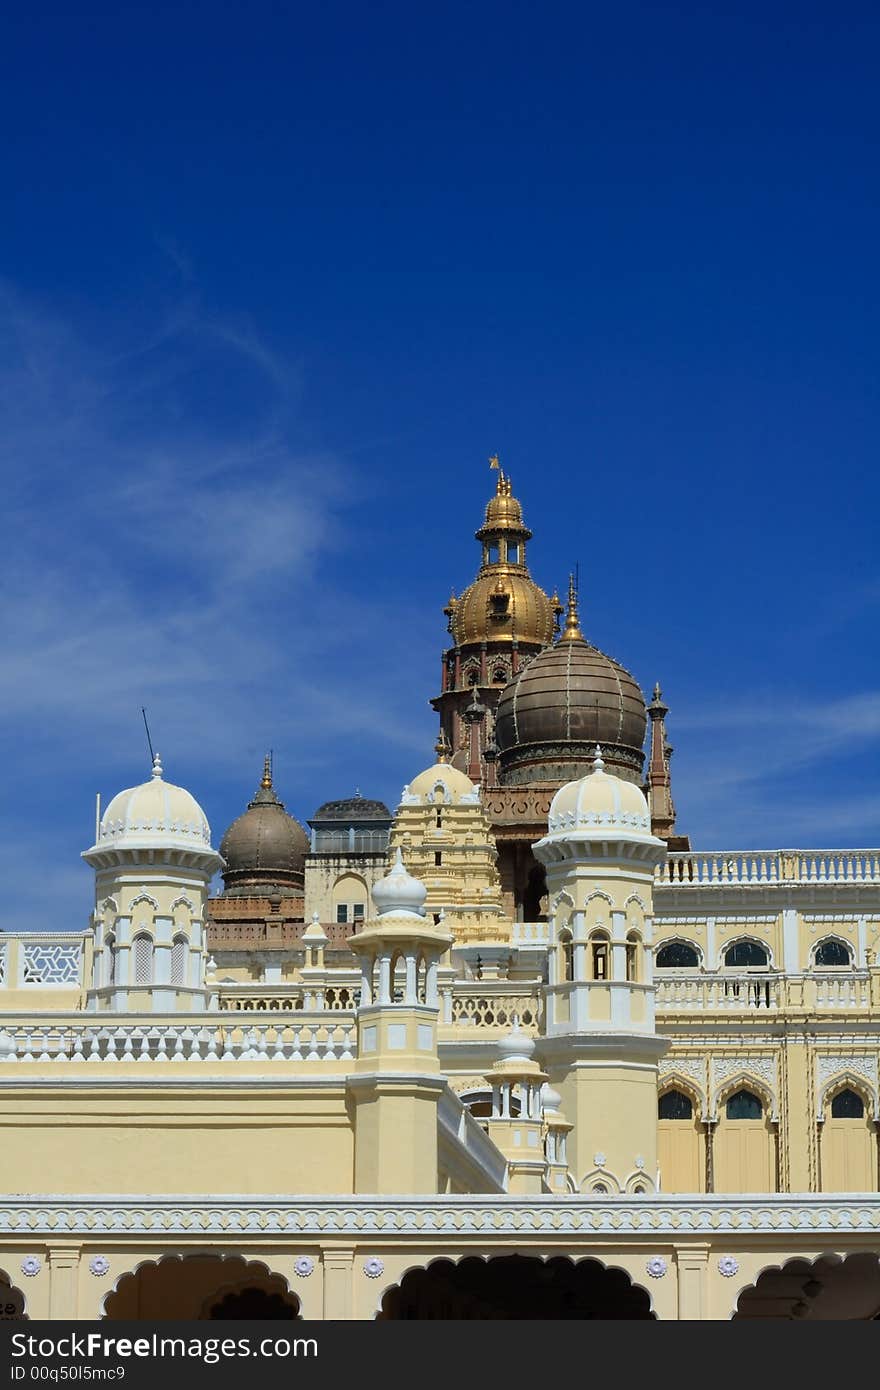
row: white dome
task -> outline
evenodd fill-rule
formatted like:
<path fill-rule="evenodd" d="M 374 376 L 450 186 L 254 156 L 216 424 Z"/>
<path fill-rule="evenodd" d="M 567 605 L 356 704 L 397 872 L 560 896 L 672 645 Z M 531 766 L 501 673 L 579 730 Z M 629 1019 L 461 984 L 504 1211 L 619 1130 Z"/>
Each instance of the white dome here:
<path fill-rule="evenodd" d="M 479 802 L 479 789 L 465 773 L 448 763 L 442 762 L 433 765 L 416 776 L 404 789 L 402 796 L 403 804 L 474 804 Z"/>
<path fill-rule="evenodd" d="M 558 1113 L 560 1109 L 562 1101 L 560 1093 L 550 1086 L 549 1082 L 546 1082 L 542 1085 L 540 1095 L 543 1113 Z"/>
<path fill-rule="evenodd" d="M 152 777 L 148 782 L 119 792 L 108 804 L 100 821 L 97 847 L 147 847 L 168 848 L 176 845 L 186 848 L 210 848 L 210 828 L 204 812 L 195 799 L 186 789 L 163 781 L 161 760 L 155 756 Z"/>
<path fill-rule="evenodd" d="M 372 890 L 372 897 L 381 917 L 387 914 L 417 916 L 424 919 L 424 903 L 427 896 L 427 887 L 422 881 L 409 874 L 404 866 L 401 851 L 398 847 L 394 864 L 388 874 L 376 882 Z"/>
<path fill-rule="evenodd" d="M 536 1051 L 536 1045 L 533 1039 L 521 1029 L 519 1017 L 515 1016 L 511 1030 L 500 1038 L 496 1044 L 496 1048 L 500 1062 L 519 1061 L 530 1061 Z"/>
<path fill-rule="evenodd" d="M 554 796 L 549 810 L 548 825 L 550 836 L 559 835 L 572 830 L 592 832 L 597 839 L 604 835 L 606 828 L 613 828 L 631 835 L 651 837 L 650 813 L 645 796 L 635 784 L 605 772 L 603 760 L 597 749 L 592 772 L 582 778 L 564 785 Z"/>

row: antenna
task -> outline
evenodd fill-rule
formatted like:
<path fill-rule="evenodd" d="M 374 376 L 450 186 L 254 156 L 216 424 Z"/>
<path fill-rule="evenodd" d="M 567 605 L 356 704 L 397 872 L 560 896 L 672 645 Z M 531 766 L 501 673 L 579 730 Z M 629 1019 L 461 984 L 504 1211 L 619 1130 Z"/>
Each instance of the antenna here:
<path fill-rule="evenodd" d="M 100 824 L 101 802 L 101 795 L 99 791 L 96 795 L 95 828 L 95 843 L 97 843 L 100 837 Z"/>
<path fill-rule="evenodd" d="M 155 756 L 151 739 L 145 708 L 142 706 L 142 713 L 148 744 L 150 754 L 151 764 L 155 762 Z"/>
<path fill-rule="evenodd" d="M 574 569 L 575 579 L 575 593 L 579 601 L 579 562 L 576 561 Z"/>

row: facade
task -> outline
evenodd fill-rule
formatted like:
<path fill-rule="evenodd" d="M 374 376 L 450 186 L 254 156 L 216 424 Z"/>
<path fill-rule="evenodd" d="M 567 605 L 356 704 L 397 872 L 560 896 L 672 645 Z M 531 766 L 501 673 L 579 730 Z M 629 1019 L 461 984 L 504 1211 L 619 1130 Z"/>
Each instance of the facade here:
<path fill-rule="evenodd" d="M 95 908 L 86 930 L 52 936 L 0 932 L 0 1119 L 9 1172 L 28 1174 L 29 1193 L 0 1197 L 0 1277 L 10 1318 L 877 1318 L 880 1314 L 880 850 L 693 851 L 676 824 L 662 692 L 647 703 L 632 675 L 584 638 L 573 585 L 560 634 L 558 603 L 535 586 L 526 568 L 523 512 L 501 470 L 481 530 L 481 574 L 448 609 L 454 646 L 444 653 L 437 760 L 409 781 L 394 812 L 362 796 L 325 803 L 304 828 L 280 802 L 269 760 L 251 803 L 214 848 L 206 816 L 191 793 L 167 780 L 158 759 L 146 781 L 113 797 L 83 858 L 95 875 Z M 208 896 L 218 870 L 224 891 Z"/>

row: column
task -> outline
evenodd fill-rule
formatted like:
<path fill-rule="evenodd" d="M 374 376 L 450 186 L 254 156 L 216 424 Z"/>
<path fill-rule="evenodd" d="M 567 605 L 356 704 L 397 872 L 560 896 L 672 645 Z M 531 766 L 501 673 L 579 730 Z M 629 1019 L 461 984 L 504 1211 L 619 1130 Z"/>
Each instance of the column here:
<path fill-rule="evenodd" d="M 81 1245 L 72 1242 L 49 1246 L 48 1257 L 50 1278 L 49 1293 L 49 1320 L 74 1320 L 77 1316 L 78 1292 L 78 1277 Z"/>
<path fill-rule="evenodd" d="M 324 1320 L 351 1320 L 353 1316 L 353 1275 L 354 1251 L 352 1247 L 330 1246 L 323 1250 L 324 1286 L 324 1299 L 323 1314 Z"/>
<path fill-rule="evenodd" d="M 676 1249 L 676 1260 L 678 1276 L 678 1320 L 694 1321 L 708 1319 L 708 1269 L 709 1247 L 690 1246 Z"/>

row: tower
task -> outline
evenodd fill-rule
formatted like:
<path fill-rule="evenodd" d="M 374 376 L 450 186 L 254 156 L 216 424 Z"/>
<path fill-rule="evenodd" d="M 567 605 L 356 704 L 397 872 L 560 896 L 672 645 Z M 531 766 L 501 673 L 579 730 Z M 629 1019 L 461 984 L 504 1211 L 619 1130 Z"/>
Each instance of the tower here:
<path fill-rule="evenodd" d="M 440 695 L 431 700 L 451 749 L 451 761 L 475 780 L 485 780 L 485 749 L 491 745 L 494 715 L 502 688 L 535 655 L 552 642 L 562 610 L 555 593 L 552 599 L 532 580 L 526 560 L 526 546 L 533 535 L 524 522 L 521 504 L 512 494 L 511 480 L 501 469 L 496 456 L 491 462 L 498 472 L 496 492 L 487 505 L 483 525 L 474 533 L 481 550 L 481 564 L 476 578 L 457 599 L 453 592 L 445 611 L 453 644 L 442 654 Z"/>
<path fill-rule="evenodd" d="M 440 1072 L 437 1037 L 439 1007 L 438 964 L 452 940 L 425 913 L 426 886 L 406 871 L 399 849 L 392 870 L 374 886 L 372 895 L 379 914 L 348 942 L 361 967 L 361 998 L 357 1013 L 358 1057 L 347 1083 L 354 1107 L 355 1139 L 355 1191 L 378 1193 L 432 1193 L 437 1191 L 438 1158 L 437 1103 L 446 1083 Z"/>
<path fill-rule="evenodd" d="M 569 1151 L 570 1168 L 579 1191 L 652 1191 L 656 1183 L 657 1063 L 669 1044 L 655 1033 L 653 963 L 653 883 L 655 867 L 665 859 L 666 844 L 652 834 L 646 797 L 634 783 L 607 773 L 598 750 L 590 774 L 559 789 L 551 804 L 547 834 L 534 847 L 535 856 L 547 867 L 550 949 L 544 1032 L 539 1051 L 553 1087 L 561 1093 L 566 1116 L 574 1125 Z"/>
<path fill-rule="evenodd" d="M 164 781 L 161 759 L 155 757 L 150 781 L 120 792 L 111 800 L 97 828 L 96 843 L 81 856 L 95 869 L 95 907 L 92 920 L 95 937 L 92 981 L 87 1004 L 88 1009 L 168 1013 L 205 1010 L 210 996 L 205 983 L 205 913 L 210 879 L 224 861 L 211 846 L 209 825 L 202 809 L 187 790 Z"/>

